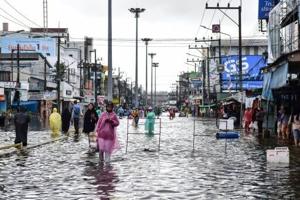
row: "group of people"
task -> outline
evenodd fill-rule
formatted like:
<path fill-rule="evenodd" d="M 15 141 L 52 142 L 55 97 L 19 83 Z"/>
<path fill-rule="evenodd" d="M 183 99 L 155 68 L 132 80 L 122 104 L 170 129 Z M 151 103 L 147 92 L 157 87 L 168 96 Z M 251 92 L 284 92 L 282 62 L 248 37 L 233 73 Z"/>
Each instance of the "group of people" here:
<path fill-rule="evenodd" d="M 79 123 L 81 115 L 81 110 L 80 106 L 76 100 L 75 100 L 72 106 L 71 107 L 67 107 L 63 110 L 62 114 L 58 113 L 58 112 L 57 108 L 53 108 L 52 112 L 49 117 L 49 124 L 50 128 L 52 131 L 51 136 L 54 138 L 59 136 L 61 131 L 63 134 L 67 134 L 69 130 L 71 122 L 74 126 L 75 132 L 76 137 L 77 136 L 79 135 Z"/>
<path fill-rule="evenodd" d="M 263 133 L 263 122 L 265 113 L 262 107 L 260 106 L 256 107 L 258 108 L 249 108 L 251 107 L 246 108 L 245 112 L 244 113 L 243 122 L 244 120 L 244 126 L 246 133 L 249 133 L 252 128 L 253 132 L 253 133 L 257 130 L 259 135 Z"/>
<path fill-rule="evenodd" d="M 91 151 L 91 142 L 96 142 L 96 149 L 93 150 L 99 151 L 99 157 L 101 161 L 109 161 L 112 153 L 120 148 L 116 132 L 116 128 L 119 124 L 119 119 L 117 115 L 114 111 L 114 104 L 110 101 L 106 103 L 106 108 L 104 112 L 99 111 L 92 103 L 89 104 L 83 118 L 83 127 L 82 132 L 88 136 L 89 146 Z M 74 134 L 75 136 L 79 136 L 79 122 L 82 115 L 82 111 L 80 106 L 75 100 L 70 110 L 69 106 L 63 110 L 62 115 L 58 112 L 57 108 L 53 108 L 51 115 L 49 117 L 49 124 L 51 131 L 51 137 L 55 138 L 61 135 L 59 133 L 67 134 L 69 130 L 71 124 L 73 123 L 75 131 Z M 27 146 L 27 135 L 30 118 L 25 109 L 21 108 L 19 112 L 15 116 L 14 120 L 16 129 L 16 133 L 15 144 L 22 144 L 23 146 Z M 147 113 L 145 127 L 146 133 L 150 136 L 154 135 L 155 114 L 150 106 Z M 138 120 L 134 119 L 135 123 L 138 124 Z M 93 141 L 94 136 L 97 141 Z M 137 113 L 137 118 L 139 115 Z"/>
<path fill-rule="evenodd" d="M 281 106 L 278 112 L 277 119 L 277 130 L 278 138 L 282 138 L 282 139 L 286 140 L 290 138 L 290 133 L 293 133 L 293 135 L 295 146 L 300 146 L 300 120 L 299 115 L 300 117 L 300 112 L 291 112 L 293 113 L 288 112 L 288 109 L 283 106 Z"/>
<path fill-rule="evenodd" d="M 101 113 L 101 111 L 95 108 L 94 104 L 90 103 L 88 106 L 83 118 L 83 127 L 82 132 L 88 136 L 89 147 L 89 151 L 92 151 L 91 143 L 94 137 L 96 138 L 96 148 L 95 150 L 99 151 L 99 155 L 100 161 L 109 161 L 112 153 L 120 147 L 116 135 L 116 127 L 120 124 L 117 115 L 113 111 L 114 106 L 112 102 L 107 102 L 106 107 L 106 111 Z M 65 108 L 61 117 L 56 108 L 53 108 L 53 111 L 49 118 L 50 124 L 50 128 L 52 131 L 51 136 L 55 137 L 59 136 L 60 130 L 64 133 L 68 133 L 69 128 L 71 123 L 73 123 L 75 131 L 74 133 L 75 137 L 79 137 L 79 122 L 82 115 L 82 111 L 80 105 L 75 101 L 71 109 Z"/>

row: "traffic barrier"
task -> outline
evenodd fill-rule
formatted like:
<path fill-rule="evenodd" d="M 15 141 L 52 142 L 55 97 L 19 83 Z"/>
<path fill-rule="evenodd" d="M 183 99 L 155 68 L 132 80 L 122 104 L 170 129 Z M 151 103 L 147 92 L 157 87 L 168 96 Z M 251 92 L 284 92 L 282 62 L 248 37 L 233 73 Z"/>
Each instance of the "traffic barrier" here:
<path fill-rule="evenodd" d="M 2 147 L 0 147 L 0 151 L 1 150 L 7 149 L 15 147 L 18 148 L 19 146 L 19 149 L 17 150 L 9 151 L 11 152 L 0 153 L 0 157 L 6 157 L 10 156 L 19 152 L 19 150 L 23 150 L 22 144 L 20 142 L 19 144 L 15 144 L 9 145 Z M 27 149 L 32 149 L 45 145 L 50 144 L 55 142 L 60 141 L 67 139 L 70 135 L 66 136 L 62 136 L 62 137 L 43 142 L 35 145 L 27 146 L 26 149 L 29 150 Z"/>
<path fill-rule="evenodd" d="M 22 143 L 17 143 L 19 144 L 13 144 L 5 146 L 0 147 L 0 151 L 1 150 L 7 149 L 15 147 L 16 148 L 20 148 L 21 150 L 22 146 Z"/>
<path fill-rule="evenodd" d="M 267 162 L 274 163 L 289 163 L 289 148 L 287 147 L 277 147 L 274 149 L 267 150 Z"/>
<path fill-rule="evenodd" d="M 130 120 L 134 120 L 128 118 L 127 121 L 127 126 L 126 130 L 127 128 L 126 141 L 126 146 L 125 151 L 127 154 L 129 139 L 129 135 L 144 135 L 147 133 L 143 132 L 131 132 L 129 131 L 129 127 L 131 123 L 130 124 Z M 155 132 L 154 131 L 153 136 L 158 135 L 158 151 L 160 151 L 161 137 L 161 129 L 162 127 L 161 118 L 159 118 L 155 120 L 155 124 L 157 124 L 157 120 L 159 120 L 159 132 Z M 140 123 L 137 125 L 143 125 L 146 123 Z M 146 120 L 145 118 L 141 120 Z"/>
<path fill-rule="evenodd" d="M 233 130 L 234 128 L 234 120 L 232 119 L 219 119 L 219 129 L 222 130 Z"/>

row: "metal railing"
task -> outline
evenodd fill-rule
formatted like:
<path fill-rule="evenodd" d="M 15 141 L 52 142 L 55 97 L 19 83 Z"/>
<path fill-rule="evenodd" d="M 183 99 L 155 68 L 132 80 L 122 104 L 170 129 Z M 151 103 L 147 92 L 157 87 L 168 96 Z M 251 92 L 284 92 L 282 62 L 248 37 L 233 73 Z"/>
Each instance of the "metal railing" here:
<path fill-rule="evenodd" d="M 129 139 L 129 135 L 145 135 L 148 133 L 144 132 L 130 132 L 129 129 L 130 123 L 128 122 L 134 119 L 127 119 L 127 128 L 126 145 L 126 152 L 127 154 Z M 159 131 L 152 134 L 153 136 L 157 135 L 159 136 L 158 147 L 158 151 L 160 151 L 161 135 L 161 118 L 159 118 L 155 120 L 155 124 L 159 124 Z M 145 123 L 140 123 L 137 125 L 145 125 Z M 159 120 L 159 122 L 156 122 L 156 120 Z M 145 119 L 141 119 L 139 120 L 143 120 Z"/>

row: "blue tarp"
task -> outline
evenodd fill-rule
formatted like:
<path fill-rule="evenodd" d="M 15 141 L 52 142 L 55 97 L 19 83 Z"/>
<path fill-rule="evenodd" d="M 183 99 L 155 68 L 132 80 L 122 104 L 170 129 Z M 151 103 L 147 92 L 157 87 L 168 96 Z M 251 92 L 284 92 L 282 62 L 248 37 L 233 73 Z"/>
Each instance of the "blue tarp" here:
<path fill-rule="evenodd" d="M 262 97 L 267 100 L 273 100 L 272 89 L 276 89 L 286 85 L 288 70 L 288 63 L 284 63 L 273 72 L 271 71 L 267 73 L 264 74 L 264 79 L 263 86 Z"/>
<path fill-rule="evenodd" d="M 271 91 L 270 83 L 271 85 L 272 72 L 267 72 L 269 73 L 265 73 L 264 76 L 263 89 L 262 94 L 262 98 L 268 100 L 273 100 L 272 89 Z"/>
<path fill-rule="evenodd" d="M 279 88 L 285 85 L 286 85 L 287 81 L 288 67 L 288 63 L 284 63 L 273 72 L 270 85 L 271 89 L 274 89 Z"/>

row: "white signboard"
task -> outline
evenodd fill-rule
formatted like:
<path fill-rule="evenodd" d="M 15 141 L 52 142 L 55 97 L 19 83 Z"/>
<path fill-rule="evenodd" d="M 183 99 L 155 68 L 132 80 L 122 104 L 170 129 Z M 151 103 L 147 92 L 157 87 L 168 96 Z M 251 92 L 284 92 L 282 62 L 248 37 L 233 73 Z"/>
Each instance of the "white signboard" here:
<path fill-rule="evenodd" d="M 0 82 L 0 88 L 4 88 L 13 89 L 16 87 L 16 82 Z"/>

